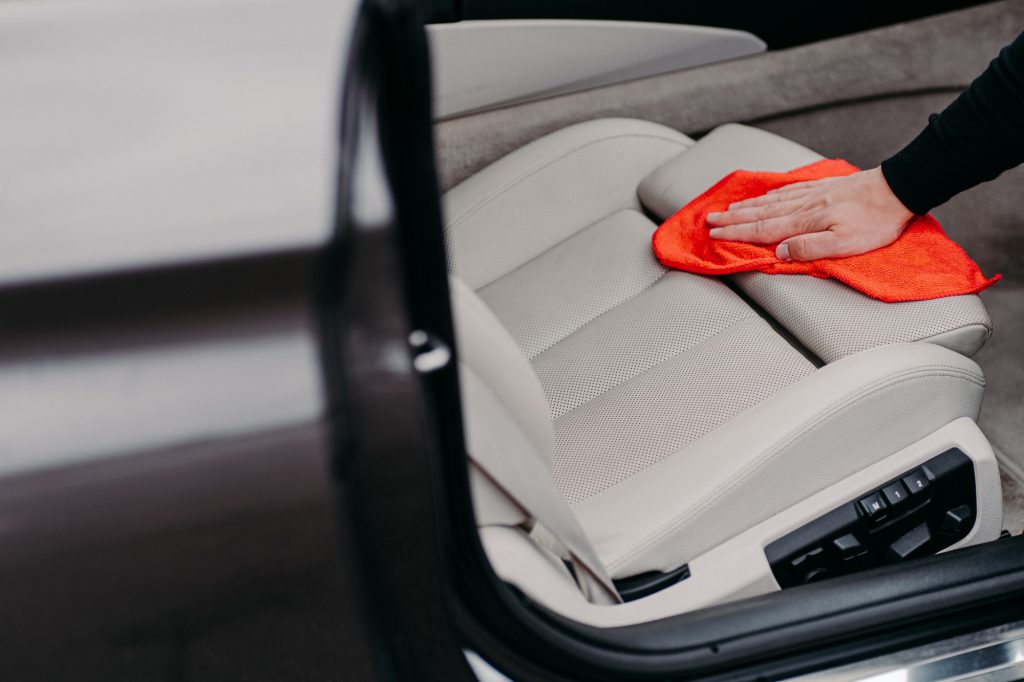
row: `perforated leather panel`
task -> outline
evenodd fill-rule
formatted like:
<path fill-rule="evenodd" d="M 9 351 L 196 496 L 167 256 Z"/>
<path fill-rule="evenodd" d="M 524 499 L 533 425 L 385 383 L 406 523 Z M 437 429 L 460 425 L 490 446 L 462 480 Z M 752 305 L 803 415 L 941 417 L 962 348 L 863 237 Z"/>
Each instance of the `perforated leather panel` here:
<path fill-rule="evenodd" d="M 450 271 L 477 291 L 581 230 L 623 208 L 641 209 L 635 190 L 645 174 L 692 143 L 688 138 L 666 127 L 641 121 L 603 120 L 593 121 L 558 132 L 533 145 L 527 145 L 453 189 L 445 197 L 445 203 Z"/>
<path fill-rule="evenodd" d="M 813 365 L 800 355 L 729 288 L 715 279 L 664 269 L 651 254 L 650 239 L 656 225 L 637 212 L 627 208 L 602 219 L 478 291 L 531 361 L 543 388 L 555 426 L 554 475 L 560 490 L 569 503 L 577 503 L 635 474 L 813 371 Z"/>
<path fill-rule="evenodd" d="M 645 469 L 711 431 L 785 387 L 812 373 L 815 367 L 777 335 L 763 319 L 750 316 L 650 369 L 636 373 L 636 377 L 603 393 L 555 420 L 555 479 L 565 498 L 574 505 Z"/>
<path fill-rule="evenodd" d="M 812 365 L 775 333 L 740 297 L 718 280 L 662 268 L 649 244 L 656 225 L 641 213 L 635 190 L 643 175 L 689 144 L 687 139 L 658 125 L 635 121 L 596 121 L 560 131 L 520 150 L 454 189 L 446 198 L 450 267 L 474 288 L 531 362 L 544 391 L 557 436 L 553 459 L 556 480 L 567 501 L 578 502 L 624 480 L 814 370 Z"/>
<path fill-rule="evenodd" d="M 637 211 L 625 209 L 599 220 L 495 282 L 479 290 L 479 294 L 509 330 L 525 354 L 532 359 L 588 322 L 649 287 L 664 274 L 665 270 L 653 255 L 649 246 L 654 225 Z"/>
<path fill-rule="evenodd" d="M 738 286 L 814 353 L 827 362 L 870 348 L 888 344 L 925 340 L 970 356 L 982 347 L 991 333 L 991 323 L 983 304 L 977 296 L 950 297 L 929 301 L 889 304 L 872 299 L 834 281 L 805 276 L 786 276 L 746 273 L 729 276 Z M 643 179 L 639 191 L 646 208 L 665 219 L 731 171 L 740 169 L 770 171 L 784 171 L 822 159 L 820 155 L 791 141 L 759 129 L 737 124 L 728 124 L 715 129 L 686 151 L 670 160 Z"/>
<path fill-rule="evenodd" d="M 784 326 L 804 345 L 824 361 L 831 362 L 848 355 L 881 345 L 917 341 L 929 341 L 969 356 L 981 348 L 991 335 L 991 322 L 979 296 L 973 295 L 891 304 L 871 299 L 833 280 L 826 280 L 804 275 L 774 276 L 761 273 L 741 273 L 732 279 L 755 301 Z"/>
<path fill-rule="evenodd" d="M 552 418 L 557 418 L 638 375 L 686 351 L 743 320 L 755 317 L 754 312 L 719 281 L 669 271 L 649 288 L 575 332 L 533 359 L 533 366 L 540 379 L 550 406 Z"/>

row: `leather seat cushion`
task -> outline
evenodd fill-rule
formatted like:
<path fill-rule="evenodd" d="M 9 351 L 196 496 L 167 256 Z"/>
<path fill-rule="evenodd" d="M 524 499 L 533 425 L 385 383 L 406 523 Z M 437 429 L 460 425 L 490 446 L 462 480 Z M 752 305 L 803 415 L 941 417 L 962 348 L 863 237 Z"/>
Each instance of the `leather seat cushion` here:
<path fill-rule="evenodd" d="M 656 225 L 641 212 L 635 190 L 642 176 L 690 143 L 686 138 L 659 125 L 638 121 L 585 123 L 538 140 L 484 171 L 488 192 L 464 184 L 452 190 L 446 198 L 449 249 L 454 271 L 485 301 L 533 365 L 546 396 L 555 430 L 554 477 L 564 497 L 574 505 L 631 477 L 814 370 L 814 366 L 784 340 L 735 293 L 719 280 L 664 269 L 653 255 L 649 244 Z M 588 178 L 603 177 L 596 184 L 624 183 L 596 194 Z M 475 204 L 467 199 L 470 192 L 482 200 Z"/>
<path fill-rule="evenodd" d="M 751 271 L 727 277 L 797 338 L 808 349 L 826 363 L 867 349 L 893 343 L 924 341 L 947 347 L 969 357 L 978 351 L 991 336 L 992 324 L 978 295 L 965 295 L 922 301 L 886 303 L 868 297 L 838 282 L 805 275 L 771 275 Z M 660 219 L 668 217 L 727 174 L 739 169 L 776 172 L 786 171 L 821 160 L 822 156 L 785 138 L 752 127 L 728 123 L 713 130 L 685 151 L 660 166 L 643 179 L 638 190 L 644 205 Z"/>

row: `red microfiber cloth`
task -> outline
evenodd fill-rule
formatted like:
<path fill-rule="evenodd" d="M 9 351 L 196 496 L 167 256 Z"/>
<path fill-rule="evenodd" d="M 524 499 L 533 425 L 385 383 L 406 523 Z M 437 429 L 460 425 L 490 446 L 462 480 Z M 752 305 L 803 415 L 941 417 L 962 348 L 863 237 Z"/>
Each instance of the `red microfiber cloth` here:
<path fill-rule="evenodd" d="M 858 169 L 843 159 L 821 161 L 784 173 L 736 171 L 728 175 L 665 221 L 653 236 L 654 252 L 664 266 L 695 273 L 716 276 L 754 270 L 772 274 L 807 274 L 822 278 L 834 278 L 869 296 L 885 302 L 924 300 L 979 292 L 1001 279 L 1001 275 L 986 279 L 975 262 L 954 242 L 946 236 L 938 222 L 929 215 L 914 217 L 899 239 L 889 246 L 858 256 L 802 262 L 783 262 L 775 256 L 773 247 L 730 241 L 712 240 L 708 234 L 706 214 L 725 210 L 733 202 L 762 195 L 769 190 L 792 183 L 855 173 Z"/>

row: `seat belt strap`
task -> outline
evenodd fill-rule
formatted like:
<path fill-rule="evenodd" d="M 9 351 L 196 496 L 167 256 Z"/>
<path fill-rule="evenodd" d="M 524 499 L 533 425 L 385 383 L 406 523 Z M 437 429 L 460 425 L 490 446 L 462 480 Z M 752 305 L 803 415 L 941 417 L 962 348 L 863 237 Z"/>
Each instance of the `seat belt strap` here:
<path fill-rule="evenodd" d="M 460 363 L 460 376 L 464 408 L 488 413 L 487 419 L 465 419 L 467 448 L 471 459 L 514 503 L 544 527 L 549 534 L 564 548 L 573 567 L 578 585 L 588 601 L 598 604 L 622 603 L 621 598 L 574 514 L 556 487 L 546 462 L 537 454 L 518 424 L 510 418 L 489 386 L 469 366 Z"/>

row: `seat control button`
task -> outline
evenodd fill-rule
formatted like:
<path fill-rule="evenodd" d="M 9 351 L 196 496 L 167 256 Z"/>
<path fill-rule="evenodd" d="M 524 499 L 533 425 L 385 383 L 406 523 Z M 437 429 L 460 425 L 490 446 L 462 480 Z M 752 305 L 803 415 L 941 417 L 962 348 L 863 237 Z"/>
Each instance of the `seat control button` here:
<path fill-rule="evenodd" d="M 909 494 L 903 483 L 898 481 L 882 489 L 882 494 L 888 504 L 892 507 L 902 507 L 905 502 L 909 500 Z"/>
<path fill-rule="evenodd" d="M 843 562 L 843 569 L 846 571 L 855 571 L 870 567 L 874 562 L 869 550 L 860 541 L 854 534 L 850 533 L 842 536 L 833 540 L 833 545 L 838 552 Z"/>
<path fill-rule="evenodd" d="M 909 491 L 912 496 L 915 496 L 926 493 L 930 485 L 930 481 L 923 469 L 918 469 L 903 478 L 902 482 Z"/>
<path fill-rule="evenodd" d="M 875 521 L 881 520 L 886 514 L 887 506 L 880 493 L 874 493 L 858 501 L 859 505 L 865 514 L 870 520 Z"/>
<path fill-rule="evenodd" d="M 802 571 L 806 571 L 813 566 L 816 566 L 824 556 L 824 551 L 822 547 L 817 547 L 795 558 L 791 561 L 791 565 L 795 570 Z"/>
<path fill-rule="evenodd" d="M 834 540 L 833 544 L 838 551 L 840 555 L 844 560 L 848 560 L 862 554 L 866 551 L 861 542 L 851 532 Z"/>
<path fill-rule="evenodd" d="M 927 523 L 923 523 L 908 532 L 892 544 L 888 551 L 890 559 L 900 560 L 919 555 L 932 539 Z"/>
<path fill-rule="evenodd" d="M 943 518 L 940 529 L 942 533 L 952 535 L 958 535 L 969 529 L 973 524 L 971 520 L 973 515 L 971 508 L 966 505 L 961 505 L 946 512 Z"/>
<path fill-rule="evenodd" d="M 808 572 L 804 577 L 804 583 L 810 583 L 825 579 L 830 575 L 829 571 L 823 567 L 818 567 Z"/>
<path fill-rule="evenodd" d="M 796 576 L 798 581 L 804 583 L 811 582 L 822 579 L 830 574 L 825 564 L 825 552 L 823 547 L 816 547 L 791 560 L 790 565 Z"/>

